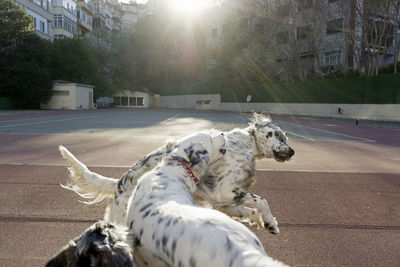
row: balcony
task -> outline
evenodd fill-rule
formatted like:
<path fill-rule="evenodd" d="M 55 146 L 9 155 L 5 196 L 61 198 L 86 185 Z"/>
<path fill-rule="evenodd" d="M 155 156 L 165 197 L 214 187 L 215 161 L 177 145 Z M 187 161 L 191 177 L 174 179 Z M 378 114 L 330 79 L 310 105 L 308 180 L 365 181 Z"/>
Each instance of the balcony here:
<path fill-rule="evenodd" d="M 92 15 L 94 13 L 94 9 L 93 5 L 91 1 L 90 2 L 86 0 L 87 1 L 83 0 L 78 0 L 77 3 L 77 8 L 81 8 L 81 9 L 86 11 L 88 13 Z"/>
<path fill-rule="evenodd" d="M 84 31 L 89 31 L 91 32 L 93 30 L 92 25 L 88 23 L 84 20 L 82 19 L 78 19 L 78 23 L 77 23 L 81 30 Z M 83 28 L 85 29 L 82 29 Z"/>

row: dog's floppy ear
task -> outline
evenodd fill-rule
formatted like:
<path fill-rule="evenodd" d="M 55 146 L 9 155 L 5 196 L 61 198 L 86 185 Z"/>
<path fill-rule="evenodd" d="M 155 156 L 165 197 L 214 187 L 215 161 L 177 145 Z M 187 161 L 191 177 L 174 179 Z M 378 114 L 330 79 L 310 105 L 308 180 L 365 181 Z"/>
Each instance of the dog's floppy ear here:
<path fill-rule="evenodd" d="M 166 153 L 170 153 L 176 146 L 177 145 L 177 141 L 172 139 L 169 139 L 165 145 L 166 151 Z"/>
<path fill-rule="evenodd" d="M 251 123 L 249 124 L 255 125 L 257 127 L 271 122 L 271 117 L 265 112 L 258 113 L 254 112 L 252 114 Z"/>
<path fill-rule="evenodd" d="M 45 266 L 48 267 L 57 267 L 70 266 L 75 260 L 74 252 L 76 248 L 76 246 L 72 246 L 71 241 L 70 244 L 62 249 L 59 253 L 50 260 L 49 260 Z"/>
<path fill-rule="evenodd" d="M 266 112 L 264 111 L 260 113 L 261 119 L 263 122 L 264 123 L 270 123 L 272 121 L 271 116 Z"/>
<path fill-rule="evenodd" d="M 205 146 L 198 144 L 192 144 L 192 145 L 184 149 L 185 153 L 187 156 L 189 163 L 190 161 L 191 166 L 199 164 L 202 161 L 207 158 L 208 158 L 208 152 L 205 148 Z"/>
<path fill-rule="evenodd" d="M 134 267 L 131 251 L 131 247 L 132 241 L 128 231 L 125 227 L 115 225 L 101 221 L 99 221 L 87 229 L 83 234 L 72 241 L 47 263 L 45 267 L 62 266 L 68 267 L 77 266 L 125 266 Z"/>
<path fill-rule="evenodd" d="M 132 241 L 126 228 L 101 221 L 96 223 L 93 229 L 87 237 L 86 243 L 90 245 L 86 253 L 80 259 L 84 266 L 125 266 L 133 267 L 134 265 L 129 245 Z"/>

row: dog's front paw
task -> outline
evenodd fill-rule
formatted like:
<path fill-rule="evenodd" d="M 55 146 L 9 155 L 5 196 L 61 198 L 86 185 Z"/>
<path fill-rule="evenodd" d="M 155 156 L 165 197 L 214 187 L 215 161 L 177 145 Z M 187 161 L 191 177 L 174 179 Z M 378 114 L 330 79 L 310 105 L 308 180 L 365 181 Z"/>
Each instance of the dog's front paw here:
<path fill-rule="evenodd" d="M 279 234 L 280 230 L 279 231 L 278 223 L 275 217 L 272 217 L 272 219 L 267 221 L 267 222 L 264 223 L 264 228 L 269 232 L 273 234 Z"/>

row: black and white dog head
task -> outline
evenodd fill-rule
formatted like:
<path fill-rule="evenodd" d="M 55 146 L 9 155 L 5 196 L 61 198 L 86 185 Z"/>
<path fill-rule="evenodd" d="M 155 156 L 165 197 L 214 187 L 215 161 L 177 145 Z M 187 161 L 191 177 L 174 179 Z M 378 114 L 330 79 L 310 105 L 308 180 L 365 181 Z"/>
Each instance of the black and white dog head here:
<path fill-rule="evenodd" d="M 251 121 L 250 125 L 251 133 L 255 138 L 257 147 L 258 148 L 259 156 L 263 157 L 272 158 L 280 162 L 288 161 L 295 153 L 293 149 L 287 144 L 287 138 L 285 134 L 281 129 L 281 128 L 272 123 L 270 117 L 262 113 L 260 114 L 254 112 Z"/>
<path fill-rule="evenodd" d="M 131 245 L 132 243 L 131 239 L 126 228 L 101 221 L 99 221 L 87 229 L 78 237 L 74 239 L 46 264 L 46 267 L 61 266 L 69 267 L 92 266 L 115 266 L 134 267 Z"/>
<path fill-rule="evenodd" d="M 225 153 L 225 149 L 226 139 L 223 133 L 215 136 L 205 133 L 197 133 L 187 137 L 177 142 L 167 144 L 167 146 L 173 146 L 172 152 L 170 153 L 170 157 L 175 158 L 181 160 L 194 170 L 196 170 L 202 174 L 206 171 L 205 168 L 208 164 L 217 160 L 221 158 Z"/>

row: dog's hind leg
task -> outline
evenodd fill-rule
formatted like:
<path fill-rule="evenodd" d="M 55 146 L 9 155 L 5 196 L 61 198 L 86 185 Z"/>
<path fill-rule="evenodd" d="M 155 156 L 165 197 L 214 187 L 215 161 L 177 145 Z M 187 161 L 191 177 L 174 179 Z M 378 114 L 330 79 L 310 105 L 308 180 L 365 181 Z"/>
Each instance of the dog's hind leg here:
<path fill-rule="evenodd" d="M 261 218 L 260 226 L 267 229 L 270 233 L 277 234 L 279 233 L 278 223 L 272 214 L 269 206 L 267 201 L 263 198 L 257 195 L 244 191 L 237 189 L 238 190 L 233 190 L 231 194 L 229 194 L 234 203 L 238 206 L 242 206 L 246 207 L 250 209 L 255 209 L 256 213 L 260 214 Z M 244 212 L 238 208 L 234 211 Z M 253 214 L 250 218 L 254 218 Z M 227 198 L 226 194 L 224 197 Z M 243 210 L 246 211 L 248 210 Z"/>

